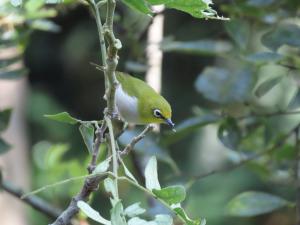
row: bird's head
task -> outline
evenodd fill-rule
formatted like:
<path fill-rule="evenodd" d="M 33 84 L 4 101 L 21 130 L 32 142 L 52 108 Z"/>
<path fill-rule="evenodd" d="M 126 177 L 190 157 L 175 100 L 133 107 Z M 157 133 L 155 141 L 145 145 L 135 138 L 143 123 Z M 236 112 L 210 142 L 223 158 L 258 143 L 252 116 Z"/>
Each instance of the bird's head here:
<path fill-rule="evenodd" d="M 175 125 L 172 121 L 171 119 L 172 115 L 172 112 L 170 104 L 160 95 L 156 95 L 155 98 L 153 95 L 152 97 L 147 99 L 147 104 L 143 104 L 143 102 L 142 101 L 139 105 L 140 114 L 141 118 L 144 123 L 165 123 L 167 124 L 173 129 Z"/>

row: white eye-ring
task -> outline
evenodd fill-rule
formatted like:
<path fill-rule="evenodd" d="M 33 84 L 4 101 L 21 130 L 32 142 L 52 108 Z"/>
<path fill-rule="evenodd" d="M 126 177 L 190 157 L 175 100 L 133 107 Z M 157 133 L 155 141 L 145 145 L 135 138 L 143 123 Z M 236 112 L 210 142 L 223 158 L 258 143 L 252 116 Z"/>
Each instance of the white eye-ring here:
<path fill-rule="evenodd" d="M 160 110 L 156 109 L 153 111 L 154 116 L 158 118 L 161 118 L 162 116 Z"/>

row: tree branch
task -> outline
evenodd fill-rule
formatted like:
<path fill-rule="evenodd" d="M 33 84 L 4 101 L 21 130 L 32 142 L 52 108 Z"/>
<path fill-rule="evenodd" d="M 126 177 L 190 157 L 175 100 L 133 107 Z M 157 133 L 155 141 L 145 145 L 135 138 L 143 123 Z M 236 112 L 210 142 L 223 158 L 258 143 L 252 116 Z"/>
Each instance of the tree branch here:
<path fill-rule="evenodd" d="M 42 199 L 36 196 L 31 196 L 24 198 L 20 198 L 26 193 L 20 189 L 16 187 L 12 184 L 7 181 L 1 181 L 0 185 L 0 189 L 1 188 L 10 194 L 21 200 L 25 203 L 29 205 L 35 209 L 53 219 L 57 218 L 60 214 L 62 212 L 61 209 L 56 208 L 51 205 Z"/>
<path fill-rule="evenodd" d="M 118 83 L 115 76 L 115 71 L 118 63 L 118 59 L 117 52 L 122 46 L 120 41 L 114 37 L 113 30 L 113 20 L 116 3 L 115 0 L 107 0 L 106 4 L 107 8 L 106 23 L 102 28 L 101 17 L 100 19 L 99 9 L 94 0 L 90 0 L 90 4 L 95 11 L 95 17 L 97 24 L 98 32 L 102 54 L 102 60 L 104 65 L 104 69 L 105 77 L 107 78 L 106 82 L 106 92 L 105 94 L 107 102 L 107 109 L 104 113 L 104 117 L 106 118 L 106 122 L 103 122 L 101 128 L 97 128 L 95 140 L 93 146 L 93 155 L 89 166 L 88 167 L 89 173 L 92 173 L 96 165 L 96 160 L 97 162 L 99 148 L 104 139 L 103 135 L 106 129 L 106 124 L 111 122 L 110 119 L 115 117 L 117 114 L 115 102 L 115 93 Z M 90 177 L 86 178 L 83 186 L 81 190 L 71 201 L 68 207 L 64 211 L 57 219 L 52 225 L 67 225 L 70 221 L 73 216 L 78 213 L 79 210 L 77 206 L 77 201 L 87 201 L 89 197 L 92 192 L 98 189 L 98 183 L 106 177 L 99 175 L 100 176 Z M 105 42 L 104 38 L 106 38 L 108 44 L 108 48 L 106 53 Z M 109 129 L 110 136 L 113 137 L 113 130 Z M 114 143 L 110 143 L 113 145 Z"/>
<path fill-rule="evenodd" d="M 77 206 L 77 202 L 81 200 L 83 201 L 87 201 L 89 197 L 92 192 L 98 189 L 98 183 L 106 177 L 104 176 L 98 175 L 100 176 L 95 176 L 86 178 L 83 186 L 80 192 L 74 197 L 72 199 L 68 207 L 63 211 L 52 225 L 65 225 L 69 224 L 74 215 L 78 213 L 79 210 Z M 106 123 L 104 120 L 101 127 L 97 127 L 96 133 L 96 137 L 93 146 L 93 152 L 91 161 L 88 167 L 88 170 L 90 174 L 92 173 L 96 166 L 98 155 L 99 148 L 101 144 L 105 140 L 103 136 L 106 129 Z"/>
<path fill-rule="evenodd" d="M 145 129 L 137 136 L 134 137 L 129 144 L 125 147 L 121 153 L 121 156 L 129 154 L 130 152 L 139 141 L 145 137 L 147 133 L 151 132 L 154 128 L 155 127 L 151 124 L 149 125 L 147 125 Z"/>

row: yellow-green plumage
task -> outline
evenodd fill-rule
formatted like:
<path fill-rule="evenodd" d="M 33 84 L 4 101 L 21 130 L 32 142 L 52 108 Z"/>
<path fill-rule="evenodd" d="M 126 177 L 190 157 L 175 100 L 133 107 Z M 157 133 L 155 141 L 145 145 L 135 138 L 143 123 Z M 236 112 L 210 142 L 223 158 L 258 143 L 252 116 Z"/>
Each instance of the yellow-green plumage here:
<path fill-rule="evenodd" d="M 128 121 L 130 122 L 134 122 L 138 124 L 158 123 L 162 123 L 168 120 L 170 121 L 172 113 L 170 105 L 165 99 L 152 88 L 148 84 L 141 80 L 124 73 L 116 72 L 116 77 L 119 82 L 123 92 L 124 92 L 129 96 L 137 99 L 137 116 L 136 121 Z M 129 120 L 133 120 L 130 114 L 131 113 L 126 111 L 126 103 L 123 102 L 127 100 L 123 96 L 123 94 L 120 94 L 117 89 L 116 99 L 116 103 L 121 115 L 123 119 L 127 120 L 125 117 L 131 118 Z M 156 117 L 152 112 L 156 109 L 160 111 L 162 117 L 160 118 Z M 132 114 L 133 114 L 132 110 L 133 106 L 129 105 L 127 110 L 131 110 Z M 125 115 L 122 115 L 122 109 L 124 111 L 124 107 L 126 112 L 127 113 L 123 113 Z"/>

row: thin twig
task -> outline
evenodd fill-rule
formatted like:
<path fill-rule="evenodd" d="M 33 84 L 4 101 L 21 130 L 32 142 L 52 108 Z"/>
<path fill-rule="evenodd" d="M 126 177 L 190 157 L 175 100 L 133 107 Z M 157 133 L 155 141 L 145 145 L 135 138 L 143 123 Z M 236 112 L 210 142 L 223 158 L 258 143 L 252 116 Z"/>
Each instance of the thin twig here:
<path fill-rule="evenodd" d="M 277 116 L 292 115 L 300 114 L 300 111 L 275 111 L 277 112 L 265 113 L 257 113 L 253 112 L 250 114 L 242 116 L 236 118 L 237 120 L 241 120 L 253 117 L 273 117 Z"/>
<path fill-rule="evenodd" d="M 89 197 L 92 192 L 98 189 L 98 183 L 106 177 L 100 175 L 98 176 L 87 177 L 81 190 L 75 197 L 73 197 L 69 205 L 60 215 L 52 225 L 67 225 L 73 217 L 74 215 L 78 213 L 79 210 L 77 206 L 77 202 L 81 200 L 83 201 L 87 201 Z M 101 144 L 104 140 L 103 136 L 106 129 L 106 123 L 104 120 L 100 128 L 96 125 L 96 137 L 93 145 L 93 149 L 92 158 L 88 168 L 89 173 L 92 174 L 96 166 L 99 150 Z"/>
<path fill-rule="evenodd" d="M 95 134 L 96 138 L 94 143 L 93 144 L 92 160 L 91 161 L 88 167 L 88 171 L 90 175 L 94 170 L 96 167 L 96 165 L 99 153 L 100 144 L 103 143 L 104 139 L 104 133 L 107 127 L 106 125 L 106 121 L 103 121 L 103 122 L 100 128 L 96 126 L 97 129 L 96 130 Z"/>
<path fill-rule="evenodd" d="M 20 198 L 26 193 L 20 189 L 16 187 L 11 183 L 10 183 L 7 181 L 1 181 L 0 185 L 1 189 L 2 189 L 21 200 L 25 203 L 29 205 L 35 209 L 53 219 L 57 218 L 60 214 L 61 214 L 62 210 L 55 207 L 49 204 L 49 203 L 42 199 L 36 196 L 30 196 L 26 198 Z"/>
<path fill-rule="evenodd" d="M 138 142 L 144 138 L 148 132 L 151 132 L 154 128 L 155 127 L 151 124 L 149 125 L 147 125 L 145 129 L 138 135 L 134 137 L 131 141 L 123 150 L 120 154 L 123 156 L 124 155 L 126 155 L 130 153 L 130 152 Z"/>

